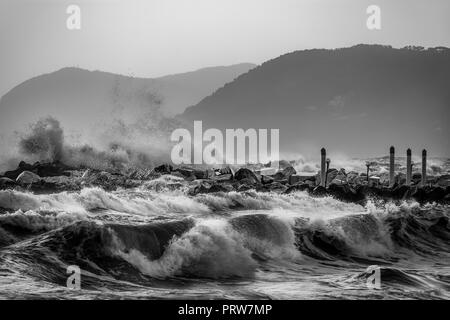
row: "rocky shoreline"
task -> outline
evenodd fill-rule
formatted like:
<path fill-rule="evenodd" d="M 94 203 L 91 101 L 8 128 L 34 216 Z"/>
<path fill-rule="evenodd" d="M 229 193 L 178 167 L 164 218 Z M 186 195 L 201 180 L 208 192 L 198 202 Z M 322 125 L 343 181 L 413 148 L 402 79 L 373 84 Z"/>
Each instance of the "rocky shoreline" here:
<path fill-rule="evenodd" d="M 441 175 L 433 177 L 429 177 L 427 185 L 422 187 L 420 174 L 414 174 L 411 186 L 405 185 L 404 174 L 398 172 L 394 186 L 388 186 L 388 182 L 382 177 L 372 176 L 368 177 L 365 173 L 350 172 L 346 173 L 344 169 L 328 169 L 326 188 L 320 185 L 320 175 L 299 175 L 288 162 L 281 162 L 280 170 L 275 171 L 271 168 L 259 168 L 241 167 L 235 171 L 229 167 L 217 169 L 199 169 L 188 167 L 173 167 L 169 164 L 163 164 L 152 169 L 131 169 L 112 172 L 98 170 L 87 168 L 73 168 L 59 162 L 29 164 L 22 161 L 15 170 L 5 172 L 0 178 L 0 190 L 11 189 L 27 191 L 38 193 L 52 193 L 66 191 L 78 191 L 86 187 L 100 187 L 108 191 L 112 191 L 121 188 L 131 188 L 141 186 L 144 182 L 156 179 L 164 175 L 172 175 L 181 178 L 189 185 L 188 193 L 191 197 L 201 193 L 229 192 L 231 191 L 242 192 L 253 189 L 259 192 L 272 192 L 288 194 L 297 191 L 307 191 L 310 195 L 319 197 L 330 196 L 342 201 L 364 204 L 369 198 L 378 198 L 386 200 L 400 200 L 413 199 L 421 203 L 434 202 L 446 204 L 450 204 L 450 175 Z"/>

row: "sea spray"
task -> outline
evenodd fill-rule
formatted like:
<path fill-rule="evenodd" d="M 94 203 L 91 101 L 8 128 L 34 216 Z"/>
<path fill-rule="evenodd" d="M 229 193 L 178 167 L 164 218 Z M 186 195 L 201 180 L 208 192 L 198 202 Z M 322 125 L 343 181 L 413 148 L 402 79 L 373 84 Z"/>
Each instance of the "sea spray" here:
<path fill-rule="evenodd" d="M 12 169 L 21 159 L 28 162 L 43 161 L 61 161 L 68 165 L 75 167 L 81 166 L 103 170 L 123 170 L 129 168 L 151 167 L 170 160 L 170 143 L 168 139 L 170 130 L 175 126 L 179 126 L 179 122 L 174 119 L 161 118 L 160 122 L 154 119 L 146 124 L 144 119 L 149 120 L 148 115 L 144 114 L 132 123 L 124 123 L 120 121 L 111 121 L 95 127 L 96 132 L 86 135 L 86 131 L 66 135 L 63 127 L 57 119 L 53 117 L 43 118 L 29 125 L 29 129 L 1 137 L 0 144 L 2 148 L 9 151 L 8 155 L 2 155 L 0 159 L 0 166 L 2 170 Z"/>
<path fill-rule="evenodd" d="M 24 136 L 20 142 L 20 149 L 23 154 L 36 157 L 40 160 L 54 161 L 61 160 L 63 153 L 64 133 L 58 121 L 52 117 L 48 117 L 40 120 L 31 126 L 31 131 L 28 135 Z"/>
<path fill-rule="evenodd" d="M 116 238 L 116 254 L 132 264 L 145 274 L 158 278 L 163 278 L 172 276 L 187 275 L 210 278 L 249 277 L 255 272 L 257 265 L 251 256 L 251 251 L 244 247 L 241 236 L 232 229 L 226 221 L 213 219 L 199 222 L 190 230 L 180 237 L 174 239 L 167 247 L 161 258 L 157 260 L 151 261 L 141 252 L 135 249 L 126 250 L 121 242 Z"/>

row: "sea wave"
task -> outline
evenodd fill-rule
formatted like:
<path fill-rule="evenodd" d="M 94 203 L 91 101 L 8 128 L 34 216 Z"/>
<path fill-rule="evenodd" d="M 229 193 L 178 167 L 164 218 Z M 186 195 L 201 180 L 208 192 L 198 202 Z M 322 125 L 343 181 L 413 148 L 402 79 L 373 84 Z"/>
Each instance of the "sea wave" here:
<path fill-rule="evenodd" d="M 416 275 L 406 270 L 423 267 L 442 266 L 450 257 L 450 212 L 448 206 L 437 204 L 420 205 L 414 201 L 388 202 L 370 199 L 365 206 L 341 202 L 330 197 L 315 198 L 302 191 L 290 194 L 260 193 L 255 191 L 206 194 L 190 196 L 181 188 L 171 188 L 178 179 L 164 178 L 136 189 L 108 192 L 98 188 L 86 188 L 80 191 L 41 195 L 14 190 L 0 191 L 0 207 L 4 208 L 0 216 L 0 269 L 6 278 L 19 274 L 38 281 L 64 286 L 67 279 L 66 268 L 70 265 L 78 265 L 83 271 L 83 286 L 96 290 L 105 285 L 123 287 L 123 283 L 154 288 L 172 286 L 191 281 L 256 281 L 285 272 L 288 277 L 304 277 L 312 272 L 317 277 L 343 270 L 343 280 L 357 287 L 366 277 L 360 272 L 370 265 L 379 265 L 387 270 L 385 281 L 394 286 L 406 286 L 447 288 L 449 280 L 445 273 L 434 275 Z M 165 192 L 159 192 L 160 188 L 167 188 Z"/>
<path fill-rule="evenodd" d="M 58 259 L 72 263 L 83 264 L 88 261 L 107 273 L 102 266 L 105 261 L 114 261 L 106 270 L 115 270 L 117 261 L 126 262 L 133 271 L 157 279 L 181 276 L 186 277 L 209 278 L 252 277 L 264 261 L 281 262 L 287 261 L 301 265 L 316 261 L 316 263 L 350 261 L 358 263 L 370 263 L 374 261 L 388 263 L 402 259 L 406 261 L 414 255 L 425 256 L 448 257 L 450 250 L 449 240 L 450 230 L 448 213 L 437 210 L 431 218 L 430 213 L 405 212 L 400 209 L 396 212 L 379 215 L 371 213 L 341 217 L 328 220 L 284 217 L 268 213 L 246 214 L 234 217 L 190 218 L 133 225 L 81 221 L 43 234 L 11 246 L 7 249 L 19 252 L 32 252 L 37 249 L 41 254 L 43 247 L 58 255 Z M 76 258 L 67 252 L 77 251 Z"/>

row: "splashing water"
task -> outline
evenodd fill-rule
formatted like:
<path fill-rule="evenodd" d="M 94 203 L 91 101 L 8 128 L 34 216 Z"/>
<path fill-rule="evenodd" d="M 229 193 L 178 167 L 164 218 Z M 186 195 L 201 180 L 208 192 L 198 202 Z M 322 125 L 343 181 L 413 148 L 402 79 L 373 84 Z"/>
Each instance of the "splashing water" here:
<path fill-rule="evenodd" d="M 98 188 L 86 188 L 81 191 L 39 195 L 11 190 L 0 191 L 0 242 L 1 296 L 10 297 L 110 298 L 115 297 L 138 298 L 289 298 L 405 298 L 448 299 L 450 283 L 450 230 L 448 206 L 432 204 L 421 206 L 414 201 L 395 203 L 372 200 L 363 206 L 341 202 L 330 197 L 314 198 L 303 192 L 290 194 L 260 193 L 254 191 L 207 194 L 188 196 L 184 185 L 174 177 L 166 176 L 133 189 L 108 192 Z M 62 293 L 66 278 L 65 267 L 75 264 L 83 270 L 82 290 L 76 293 Z M 369 265 L 380 265 L 382 290 L 367 289 L 366 282 L 368 275 L 365 271 Z M 179 188 L 168 188 L 175 181 Z"/>

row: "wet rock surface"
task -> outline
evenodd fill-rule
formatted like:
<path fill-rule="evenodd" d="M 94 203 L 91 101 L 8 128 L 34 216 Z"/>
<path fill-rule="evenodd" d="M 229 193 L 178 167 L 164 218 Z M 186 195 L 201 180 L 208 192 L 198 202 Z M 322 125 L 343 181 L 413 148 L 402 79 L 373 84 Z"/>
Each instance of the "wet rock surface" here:
<path fill-rule="evenodd" d="M 306 192 L 313 196 L 318 197 L 330 196 L 342 201 L 362 204 L 370 198 L 376 198 L 388 200 L 400 200 L 413 199 L 421 203 L 432 202 L 449 203 L 450 193 L 449 175 L 445 174 L 440 176 L 428 177 L 426 185 L 421 186 L 421 176 L 415 172 L 410 186 L 405 185 L 405 178 L 403 173 L 397 173 L 394 186 L 388 186 L 389 182 L 385 176 L 369 176 L 365 173 L 351 172 L 346 173 L 344 169 L 337 170 L 332 168 L 328 170 L 326 187 L 320 185 L 320 175 L 299 175 L 292 166 L 285 164 L 274 174 L 267 175 L 246 167 L 242 167 L 236 170 L 228 167 L 218 169 L 189 167 L 185 166 L 175 167 L 169 164 L 163 164 L 154 168 L 142 168 L 111 172 L 84 168 L 72 168 L 60 162 L 28 164 L 22 161 L 15 170 L 7 171 L 0 178 L 0 189 L 22 189 L 40 193 L 68 191 L 77 191 L 87 187 L 100 187 L 109 191 L 121 188 L 132 188 L 141 186 L 147 182 L 170 175 L 174 179 L 180 180 L 177 185 L 187 184 L 188 195 L 205 194 L 223 192 L 242 192 L 250 190 L 288 194 L 296 192 Z"/>

